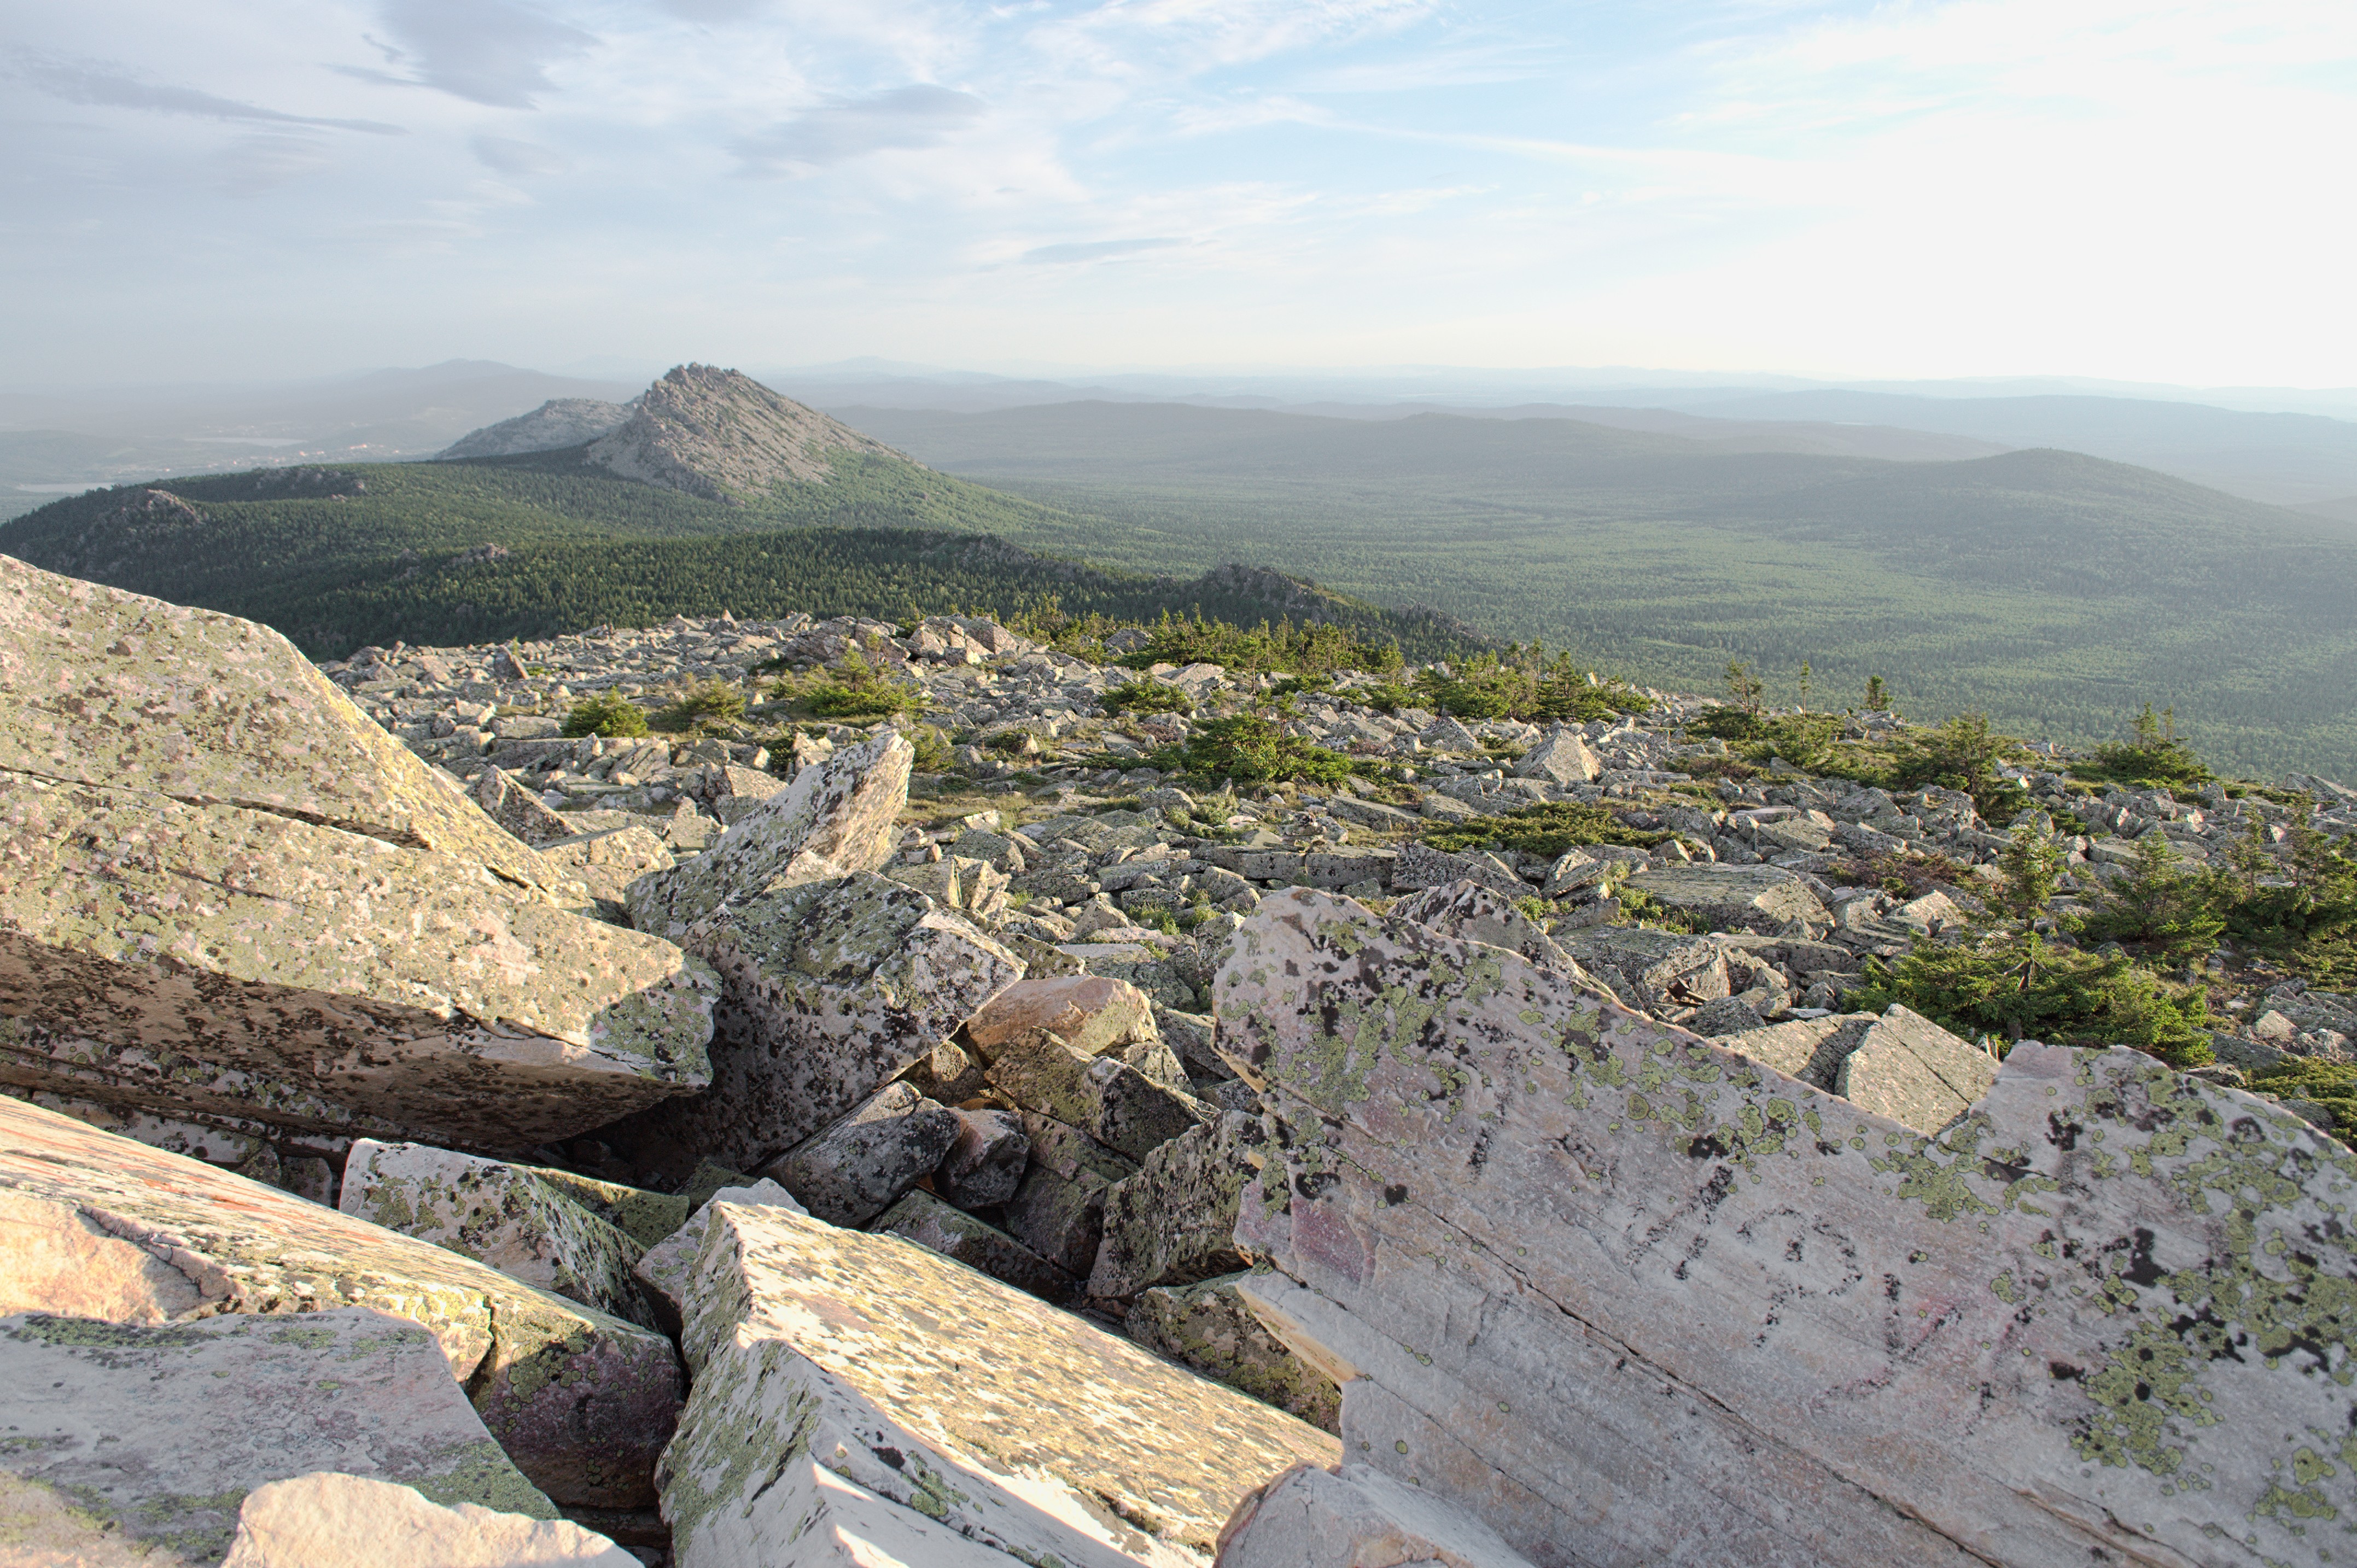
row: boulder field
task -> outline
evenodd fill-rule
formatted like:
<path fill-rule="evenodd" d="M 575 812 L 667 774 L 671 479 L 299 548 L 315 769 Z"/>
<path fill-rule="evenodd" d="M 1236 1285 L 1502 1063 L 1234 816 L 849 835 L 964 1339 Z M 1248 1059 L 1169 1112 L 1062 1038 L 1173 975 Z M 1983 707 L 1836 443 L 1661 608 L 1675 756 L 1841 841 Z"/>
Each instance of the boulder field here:
<path fill-rule="evenodd" d="M 1651 724 L 1476 725 L 1309 693 L 1296 737 L 1398 766 L 1384 789 L 1184 789 L 1144 765 L 1203 712 L 1267 685 L 1204 665 L 1112 677 L 983 620 L 705 622 L 485 650 L 373 650 L 322 671 L 267 628 L 0 563 L 0 1561 L 332 1568 L 367 1563 L 1335 1568 L 2335 1563 L 2357 1523 L 2357 1266 L 2347 1240 L 2357 1157 L 2288 1106 L 2130 1050 L 1968 1041 L 1905 1008 L 1844 1009 L 1867 961 L 1966 922 L 1999 842 L 1953 791 L 1695 801 L 1690 701 L 1660 694 Z M 847 666 L 883 671 L 974 742 L 950 757 L 906 720 L 688 735 L 560 736 L 554 708 L 579 696 Z M 1594 808 L 1617 838 L 1541 857 L 1427 844 L 1438 828 L 1537 807 Z M 2302 989 L 2224 1044 L 2330 1059 L 2348 1047 L 2341 998 Z M 1836 846 L 1929 854 L 1963 880 L 1906 899 L 1825 875 Z M 2306 829 L 2345 830 L 2352 802 L 2317 783 Z"/>

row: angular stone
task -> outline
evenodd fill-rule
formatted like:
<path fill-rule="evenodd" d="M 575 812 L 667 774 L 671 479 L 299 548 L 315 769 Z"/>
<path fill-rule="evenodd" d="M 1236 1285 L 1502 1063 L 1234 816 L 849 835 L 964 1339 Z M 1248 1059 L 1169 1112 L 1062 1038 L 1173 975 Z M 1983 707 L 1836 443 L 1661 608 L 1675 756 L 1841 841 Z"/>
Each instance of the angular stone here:
<path fill-rule="evenodd" d="M 2350 1326 L 2314 1290 L 2357 1271 L 2334 1206 L 2357 1185 L 2357 1156 L 2248 1096 L 2182 1077 L 2136 1053 L 2017 1045 L 1973 1111 L 1933 1139 L 1587 995 L 1548 972 L 1305 893 L 1265 904 L 1220 977 L 1221 1026 L 1247 1039 L 1271 1105 L 1271 1165 L 1244 1197 L 1238 1235 L 1280 1270 L 1239 1286 L 1280 1337 L 1345 1383 L 1341 1434 L 1351 1455 L 1476 1514 L 1536 1563 L 1720 1562 L 1783 1565 L 2319 1562 L 2310 1520 L 2357 1508 L 2357 1476 L 2313 1445 L 2348 1430 L 2348 1392 L 2318 1369 L 2351 1359 Z"/>
<path fill-rule="evenodd" d="M 1101 1245 L 1105 1202 L 1113 1187 L 1136 1173 L 1139 1165 L 1108 1149 L 1077 1129 L 1033 1112 L 1024 1112 L 1023 1121 L 1031 1144 L 1031 1165 L 1021 1185 L 1004 1208 L 1006 1229 L 1028 1248 L 1076 1277 L 1086 1278 Z"/>
<path fill-rule="evenodd" d="M 1707 923 L 1713 930 L 1747 930 L 1770 935 L 1818 937 L 1832 928 L 1832 917 L 1814 895 L 1792 872 L 1773 865 L 1657 866 L 1629 877 L 1627 887 L 1643 893 L 1657 904 Z"/>
<path fill-rule="evenodd" d="M 577 882 L 601 910 L 619 910 L 625 901 L 629 885 L 641 876 L 673 867 L 676 859 L 651 829 L 637 823 L 623 827 L 568 836 L 546 844 L 541 852 L 558 887 Z"/>
<path fill-rule="evenodd" d="M 348 1158 L 339 1207 L 342 1211 L 476 1260 L 523 1283 L 608 1315 L 651 1326 L 656 1324 L 632 1271 L 645 1247 L 574 1201 L 533 1169 L 413 1144 L 384 1144 L 364 1139 L 355 1143 Z"/>
<path fill-rule="evenodd" d="M 1006 1051 L 1051 1039 L 1080 1054 L 1092 1057 L 1117 1051 L 1123 1046 L 1156 1036 L 1153 1003 L 1141 990 L 1123 980 L 1091 974 L 1028 977 L 998 993 L 967 1021 L 963 1036 L 986 1065 Z"/>
<path fill-rule="evenodd" d="M 0 1217 L 11 1239 L 0 1251 L 0 1312 L 48 1312 L 135 1323 L 231 1314 L 276 1315 L 370 1305 L 419 1322 L 439 1340 L 451 1373 L 467 1386 L 478 1413 L 516 1466 L 559 1503 L 629 1507 L 648 1500 L 653 1463 L 675 1421 L 683 1389 L 672 1345 L 655 1333 L 540 1292 L 460 1255 L 203 1165 L 104 1133 L 14 1100 L 0 1099 Z"/>
<path fill-rule="evenodd" d="M 1243 1498 L 1221 1538 L 1218 1568 L 1532 1568 L 1532 1564 L 1485 1525 L 1421 1488 L 1360 1464 L 1345 1464 L 1333 1469 L 1298 1466 Z"/>
<path fill-rule="evenodd" d="M 1039 1257 L 1009 1235 L 923 1191 L 910 1191 L 872 1228 L 877 1233 L 896 1235 L 1042 1299 L 1058 1303 L 1068 1302 L 1077 1290 L 1075 1276 Z"/>
<path fill-rule="evenodd" d="M 408 1563 L 441 1568 L 639 1568 L 640 1559 L 605 1537 L 565 1520 L 546 1520 L 463 1502 L 446 1508 L 410 1486 L 328 1471 L 269 1482 L 248 1495 L 239 1509 L 236 1535 L 221 1568 L 385 1568 Z"/>
<path fill-rule="evenodd" d="M 1726 953 L 1707 939 L 1648 928 L 1598 926 L 1564 933 L 1561 945 L 1587 972 L 1608 983 L 1620 1000 L 1650 1014 L 1676 1012 L 1728 995 L 1730 987 Z"/>
<path fill-rule="evenodd" d="M 219 1563 L 237 1531 L 239 1502 L 255 1487 L 311 1471 L 334 1470 L 400 1484 L 442 1502 L 466 1502 L 545 1521 L 557 1511 L 498 1448 L 456 1381 L 435 1337 L 419 1325 L 379 1310 L 343 1308 L 274 1318 L 231 1316 L 168 1324 L 133 1325 L 36 1313 L 0 1317 L 0 1389 L 5 1389 L 6 1444 L 0 1451 L 0 1476 L 60 1498 L 114 1539 L 145 1548 L 148 1563 Z"/>
<path fill-rule="evenodd" d="M 651 1294 L 666 1331 L 675 1337 L 683 1320 L 686 1288 L 701 1251 L 716 1200 L 753 1207 L 779 1207 L 799 1215 L 807 1213 L 791 1193 L 772 1180 L 748 1180 L 741 1185 L 726 1185 L 706 1195 L 689 1219 L 671 1236 L 648 1250 L 634 1267 L 639 1278 Z"/>
<path fill-rule="evenodd" d="M 1104 1568 L 1159 1552 L 1209 1551 L 1235 1498 L 1293 1463 L 1335 1463 L 1334 1440 L 1290 1417 L 1171 1366 L 1076 1317 L 897 1237 L 834 1230 L 809 1219 L 720 1203 L 689 1294 L 694 1310 L 682 1342 L 695 1373 L 694 1398 L 664 1465 L 663 1500 L 683 1568 L 720 1563 L 798 1562 L 785 1543 L 819 1523 L 804 1472 L 810 1459 L 969 1541 L 1027 1559 Z M 910 1564 L 963 1560 L 943 1552 L 901 1556 Z"/>
<path fill-rule="evenodd" d="M 651 1247 L 670 1236 L 684 1224 L 702 1200 L 692 1200 L 688 1193 L 670 1194 L 653 1192 L 557 1168 L 531 1166 L 531 1175 L 622 1233 L 641 1247 Z"/>
<path fill-rule="evenodd" d="M 1394 865 L 1390 886 L 1397 894 L 1448 886 L 1468 879 L 1510 899 L 1529 896 L 1536 890 L 1486 861 L 1470 855 L 1438 851 L 1413 842 L 1401 847 Z"/>
<path fill-rule="evenodd" d="M 1030 1142 L 1019 1115 L 1003 1110 L 957 1110 L 958 1132 L 935 1175 L 935 1189 L 958 1208 L 975 1209 L 1000 1206 L 1015 1195 L 1030 1161 Z"/>
<path fill-rule="evenodd" d="M 1129 1305 L 1124 1329 L 1133 1340 L 1224 1384 L 1297 1416 L 1326 1432 L 1339 1432 L 1340 1393 L 1333 1380 L 1301 1360 L 1263 1326 L 1235 1288 L 1244 1275 L 1240 1273 L 1185 1285 L 1154 1287 L 1140 1293 Z"/>
<path fill-rule="evenodd" d="M 879 875 L 862 874 L 780 888 L 731 908 L 724 918 L 698 928 L 686 940 L 719 971 L 725 993 L 710 1092 L 662 1106 L 605 1134 L 647 1167 L 678 1175 L 702 1157 L 753 1170 L 813 1135 L 931 1052 L 996 993 L 1022 977 L 1021 962 L 963 918 Z"/>
<path fill-rule="evenodd" d="M 1842 1065 L 1877 1021 L 1874 1014 L 1834 1015 L 1815 1019 L 1798 1019 L 1725 1036 L 1717 1044 L 1813 1087 L 1833 1092 Z"/>
<path fill-rule="evenodd" d="M 1856 1048 L 1843 1060 L 1835 1084 L 1836 1093 L 1863 1108 L 1925 1133 L 1936 1133 L 1982 1097 L 1997 1077 L 1998 1063 L 1985 1051 L 1896 1003 L 1866 1031 Z"/>
<path fill-rule="evenodd" d="M 539 796 L 498 767 L 486 767 L 477 776 L 468 795 L 501 829 L 534 848 L 544 848 L 574 835 L 577 829 L 540 800 Z"/>
<path fill-rule="evenodd" d="M 638 929 L 677 937 L 726 907 L 751 901 L 798 877 L 837 876 L 873 870 L 888 862 L 896 841 L 898 814 L 905 805 L 913 746 L 889 727 L 799 771 L 788 788 L 766 799 L 728 828 L 695 859 L 674 869 L 651 875 L 631 885 L 628 897 L 630 918 Z"/>
<path fill-rule="evenodd" d="M 906 1083 L 896 1082 L 757 1174 L 786 1187 L 811 1214 L 834 1225 L 862 1226 L 891 1206 L 909 1187 L 938 1167 L 959 1133 L 959 1114 L 920 1095 Z"/>
<path fill-rule="evenodd" d="M 1189 1073 L 1222 1079 L 1232 1075 L 1214 1049 L 1214 1027 L 1212 1016 L 1157 1004 L 1154 1015 L 1156 1029 Z"/>
<path fill-rule="evenodd" d="M 472 863 L 274 815 L 0 774 L 0 850 L 11 870 L 0 904 L 0 1008 L 19 1019 L 5 1046 L 13 1082 L 65 1093 L 253 1119 L 303 1131 L 382 1133 L 494 1152 L 521 1150 L 577 1133 L 709 1081 L 705 1048 L 716 984 L 707 968 L 665 942 L 575 917 L 503 884 Z"/>
<path fill-rule="evenodd" d="M 1516 778 L 1540 778 L 1560 785 L 1592 783 L 1600 774 L 1604 767 L 1577 729 L 1558 725 L 1551 730 L 1516 762 L 1512 771 Z"/>
<path fill-rule="evenodd" d="M 1106 1197 L 1102 1242 L 1087 1282 L 1090 1296 L 1127 1298 L 1150 1286 L 1189 1283 L 1235 1271 L 1252 1261 L 1236 1248 L 1235 1232 L 1239 1195 L 1257 1169 L 1265 1139 L 1258 1119 L 1230 1111 L 1211 1124 L 1197 1126 L 1145 1155 L 1138 1174 L 1115 1185 Z"/>
<path fill-rule="evenodd" d="M 447 776 L 424 763 L 361 711 L 280 634 L 253 622 L 49 574 L 0 554 L 0 771 L 167 798 L 191 806 L 237 808 L 328 826 L 399 845 L 435 850 L 533 886 L 544 877 L 528 847 L 485 817 Z"/>
<path fill-rule="evenodd" d="M 1517 952 L 1530 961 L 1577 974 L 1584 972 L 1567 952 L 1503 895 L 1478 882 L 1464 880 L 1437 887 L 1397 901 L 1392 912 L 1448 935 Z"/>
<path fill-rule="evenodd" d="M 1211 1117 L 1210 1109 L 1188 1094 L 1158 1083 L 1115 1057 L 1087 1057 L 1049 1037 L 1003 1051 L 988 1069 L 989 1082 L 1017 1106 L 1077 1128 L 1108 1147 L 1136 1160 Z"/>

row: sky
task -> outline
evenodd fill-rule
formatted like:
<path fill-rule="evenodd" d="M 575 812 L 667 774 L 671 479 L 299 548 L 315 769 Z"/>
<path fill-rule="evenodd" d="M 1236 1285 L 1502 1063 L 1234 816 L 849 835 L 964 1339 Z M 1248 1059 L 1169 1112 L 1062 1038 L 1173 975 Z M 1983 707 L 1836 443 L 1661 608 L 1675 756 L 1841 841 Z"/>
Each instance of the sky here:
<path fill-rule="evenodd" d="M 2343 0 L 1970 0 L 1880 5 L 1489 0 L 0 0 L 0 385 L 285 376 L 468 357 L 581 371 L 677 362 L 803 366 L 863 356 L 974 370 L 1615 366 L 1860 378 L 2068 375 L 2194 385 L 2357 386 L 2348 151 L 2357 145 L 2357 7 Z"/>

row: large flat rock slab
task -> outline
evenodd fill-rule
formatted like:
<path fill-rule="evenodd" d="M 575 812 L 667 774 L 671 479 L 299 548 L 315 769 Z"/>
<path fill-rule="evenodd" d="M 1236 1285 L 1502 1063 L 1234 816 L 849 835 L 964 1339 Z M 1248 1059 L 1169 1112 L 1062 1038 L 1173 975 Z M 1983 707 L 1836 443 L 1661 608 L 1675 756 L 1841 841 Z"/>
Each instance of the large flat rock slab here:
<path fill-rule="evenodd" d="M 1813 891 L 1792 872 L 1773 865 L 1658 865 L 1630 876 L 1625 886 L 1674 910 L 1708 922 L 1713 930 L 1754 932 L 1774 936 L 1815 937 L 1831 929 L 1832 917 Z"/>
<path fill-rule="evenodd" d="M 0 1317 L 0 1386 L 7 1440 L 0 1445 L 0 1475 L 55 1495 L 118 1539 L 145 1548 L 152 1563 L 217 1564 L 230 1549 L 245 1495 L 270 1483 L 323 1469 L 401 1485 L 438 1504 L 464 1503 L 541 1520 L 554 1520 L 556 1510 L 501 1453 L 454 1380 L 436 1339 L 419 1325 L 381 1311 L 349 1307 L 294 1318 L 231 1316 L 144 1326 L 38 1314 Z"/>
<path fill-rule="evenodd" d="M 652 1465 L 674 1423 L 683 1390 L 671 1342 L 651 1331 L 535 1290 L 468 1258 L 183 1157 L 164 1153 L 11 1099 L 0 1101 L 0 1313 L 41 1312 L 135 1324 L 170 1324 L 225 1315 L 253 1315 L 299 1330 L 302 1315 L 350 1306 L 373 1307 L 416 1322 L 431 1333 L 493 1438 L 529 1478 L 560 1503 L 632 1508 L 651 1500 Z"/>
<path fill-rule="evenodd" d="M 1335 1464 L 1335 1440 L 1292 1417 L 1178 1369 L 1082 1320 L 897 1237 L 841 1230 L 784 1210 L 714 1202 L 682 1344 L 696 1372 L 694 1398 L 665 1469 L 664 1506 L 685 1566 L 754 1559 L 706 1553 L 705 1545 L 757 1515 L 765 1532 L 793 1528 L 798 1515 L 757 1508 L 752 1490 L 786 1462 L 812 1454 L 852 1482 L 972 1539 L 1078 1564 L 1207 1553 L 1237 1500 L 1294 1463 Z M 1072 1520 L 1095 1521 L 1092 1543 Z"/>
<path fill-rule="evenodd" d="M 279 633 L 253 622 L 50 574 L 0 554 L 0 768 L 53 779 L 157 794 L 191 804 L 237 807 L 335 827 L 397 844 L 434 850 L 482 865 L 514 882 L 541 886 L 548 875 L 529 847 L 486 817 L 449 778 L 429 767 L 361 711 Z"/>
<path fill-rule="evenodd" d="M 2141 1055 L 2018 1045 L 1970 1112 L 1934 1138 L 1583 993 L 1567 978 L 1328 897 L 1287 892 L 1263 903 L 1216 981 L 1223 1044 L 1266 1085 L 1271 1162 L 1243 1197 L 1238 1236 L 1276 1265 L 1237 1287 L 1296 1352 L 1343 1382 L 1341 1433 L 1349 1455 L 1480 1516 L 1533 1563 L 2007 1564 L 2326 1563 L 2343 1553 L 2338 1520 L 2357 1517 L 2357 1472 L 2342 1451 L 2355 1417 L 2347 1205 L 2357 1197 L 2357 1157 L 2257 1099 L 2184 1077 Z"/>
<path fill-rule="evenodd" d="M 641 1560 L 606 1538 L 564 1520 L 542 1520 L 464 1501 L 446 1507 L 406 1485 L 326 1471 L 271 1482 L 248 1495 L 239 1510 L 237 1533 L 221 1568 L 400 1568 L 410 1563 L 436 1568 L 640 1568 Z"/>
<path fill-rule="evenodd" d="M 0 1010 L 19 1020 L 5 1046 L 10 1081 L 74 1095 L 231 1114 L 324 1133 L 371 1132 L 494 1152 L 523 1150 L 584 1131 L 710 1081 L 705 1046 L 718 983 L 706 967 L 666 942 L 565 912 L 465 860 L 267 813 L 0 771 Z M 42 1043 L 62 1050 L 41 1073 Z"/>

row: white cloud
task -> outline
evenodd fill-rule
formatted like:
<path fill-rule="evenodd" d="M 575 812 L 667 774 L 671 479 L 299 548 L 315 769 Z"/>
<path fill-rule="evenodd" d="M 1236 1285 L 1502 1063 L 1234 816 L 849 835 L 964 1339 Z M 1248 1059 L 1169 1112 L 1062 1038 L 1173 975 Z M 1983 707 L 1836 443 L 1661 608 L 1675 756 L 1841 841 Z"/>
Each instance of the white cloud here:
<path fill-rule="evenodd" d="M 794 173 L 821 167 L 877 152 L 936 147 L 981 120 L 985 111 L 982 99 L 936 84 L 914 84 L 823 105 L 737 141 L 733 147 L 749 172 L 767 174 Z"/>

